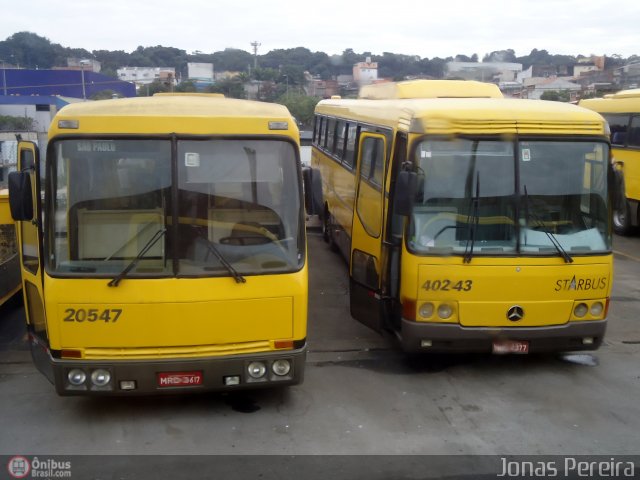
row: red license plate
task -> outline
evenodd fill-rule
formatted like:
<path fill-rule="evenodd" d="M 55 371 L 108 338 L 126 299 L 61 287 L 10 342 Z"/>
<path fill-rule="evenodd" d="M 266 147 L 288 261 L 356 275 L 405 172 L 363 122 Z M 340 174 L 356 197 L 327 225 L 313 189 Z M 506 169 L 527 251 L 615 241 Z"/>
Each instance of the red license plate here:
<path fill-rule="evenodd" d="M 529 341 L 507 340 L 493 340 L 492 351 L 495 354 L 525 354 L 529 353 Z"/>
<path fill-rule="evenodd" d="M 203 376 L 201 371 L 194 371 L 190 372 L 170 372 L 158 373 L 157 378 L 159 388 L 160 387 L 165 387 L 192 386 L 201 385 L 203 381 Z"/>

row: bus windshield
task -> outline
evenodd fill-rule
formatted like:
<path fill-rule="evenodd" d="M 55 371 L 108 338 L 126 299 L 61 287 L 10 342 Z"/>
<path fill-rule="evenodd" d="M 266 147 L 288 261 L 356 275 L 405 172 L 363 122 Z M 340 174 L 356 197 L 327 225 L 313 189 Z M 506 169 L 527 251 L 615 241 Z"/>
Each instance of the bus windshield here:
<path fill-rule="evenodd" d="M 51 219 L 49 223 L 48 270 L 54 274 L 96 276 L 117 276 L 126 268 L 128 276 L 232 276 L 237 279 L 244 275 L 292 272 L 300 269 L 304 260 L 302 220 L 300 216 L 300 190 L 294 146 L 286 141 L 258 139 L 177 139 L 69 139 L 56 141 L 51 147 L 54 153 L 49 166 L 51 191 Z"/>
<path fill-rule="evenodd" d="M 408 227 L 408 248 L 416 254 L 461 254 L 512 255 L 516 253 L 531 255 L 561 255 L 568 259 L 571 254 L 606 252 L 611 249 L 611 236 L 607 227 L 608 210 L 607 173 L 608 146 L 602 142 L 585 141 L 511 140 L 457 138 L 452 140 L 424 139 L 416 147 L 415 158 L 418 174 L 418 189 Z"/>

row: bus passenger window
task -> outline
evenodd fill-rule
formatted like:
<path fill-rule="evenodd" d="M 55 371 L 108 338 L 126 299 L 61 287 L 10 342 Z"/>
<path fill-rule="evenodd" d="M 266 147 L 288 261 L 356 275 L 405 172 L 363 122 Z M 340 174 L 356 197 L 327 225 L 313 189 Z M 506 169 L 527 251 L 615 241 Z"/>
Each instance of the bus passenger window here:
<path fill-rule="evenodd" d="M 336 128 L 336 141 L 334 147 L 333 152 L 338 158 L 342 159 L 344 155 L 344 144 L 346 133 L 346 123 L 343 121 L 338 121 Z"/>
<path fill-rule="evenodd" d="M 353 123 L 348 123 L 347 126 L 346 138 L 345 151 L 343 158 L 343 164 L 349 168 L 353 168 L 355 155 L 355 148 L 357 140 L 357 124 Z"/>
<path fill-rule="evenodd" d="M 634 147 L 640 147 L 640 117 L 636 116 L 632 118 L 628 135 L 628 145 Z"/>

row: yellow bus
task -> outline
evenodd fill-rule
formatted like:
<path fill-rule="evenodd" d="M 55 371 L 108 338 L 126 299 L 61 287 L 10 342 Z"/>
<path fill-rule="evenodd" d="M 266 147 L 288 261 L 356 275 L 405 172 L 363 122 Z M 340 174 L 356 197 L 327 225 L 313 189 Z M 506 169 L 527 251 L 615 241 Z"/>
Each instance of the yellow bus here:
<path fill-rule="evenodd" d="M 376 330 L 394 332 L 407 352 L 474 352 L 517 353 L 598 349 L 604 336 L 612 279 L 611 172 L 607 123 L 596 112 L 557 102 L 504 99 L 495 85 L 461 81 L 410 81 L 363 87 L 358 99 L 330 99 L 321 101 L 316 107 L 310 180 L 314 201 L 320 203 L 326 240 L 348 260 L 350 283 L 351 316 Z"/>
<path fill-rule="evenodd" d="M 619 207 L 614 209 L 613 219 L 614 229 L 618 234 L 625 235 L 630 233 L 640 225 L 640 88 L 622 91 L 597 99 L 588 99 L 580 101 L 579 105 L 598 112 L 608 121 L 611 132 L 611 140 L 614 165 L 622 172 L 622 177 L 625 199 L 621 201 Z"/>
<path fill-rule="evenodd" d="M 33 143 L 19 143 L 18 171 L 8 176 L 12 214 L 17 221 L 28 330 L 34 362 L 62 395 L 124 395 L 223 390 L 290 385 L 302 382 L 306 352 L 307 291 L 306 248 L 298 128 L 284 106 L 224 98 L 218 95 L 176 94 L 71 104 L 60 111 L 52 121 L 45 160 L 41 162 Z"/>
<path fill-rule="evenodd" d="M 20 269 L 16 245 L 15 226 L 10 213 L 8 191 L 7 189 L 0 189 L 0 305 L 4 304 L 9 299 L 20 290 L 21 284 Z"/>

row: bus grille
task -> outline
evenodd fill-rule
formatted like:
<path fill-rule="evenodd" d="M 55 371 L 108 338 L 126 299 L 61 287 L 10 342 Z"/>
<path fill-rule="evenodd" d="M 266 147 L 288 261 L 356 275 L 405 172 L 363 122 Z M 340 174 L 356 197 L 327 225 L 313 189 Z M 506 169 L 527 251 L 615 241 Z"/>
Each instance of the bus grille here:
<path fill-rule="evenodd" d="M 159 347 L 125 348 L 85 348 L 83 358 L 90 360 L 109 360 L 175 358 L 196 358 L 221 356 L 235 354 L 241 354 L 256 353 L 271 350 L 270 341 L 257 341 L 244 343 L 217 345 L 189 346 Z"/>

